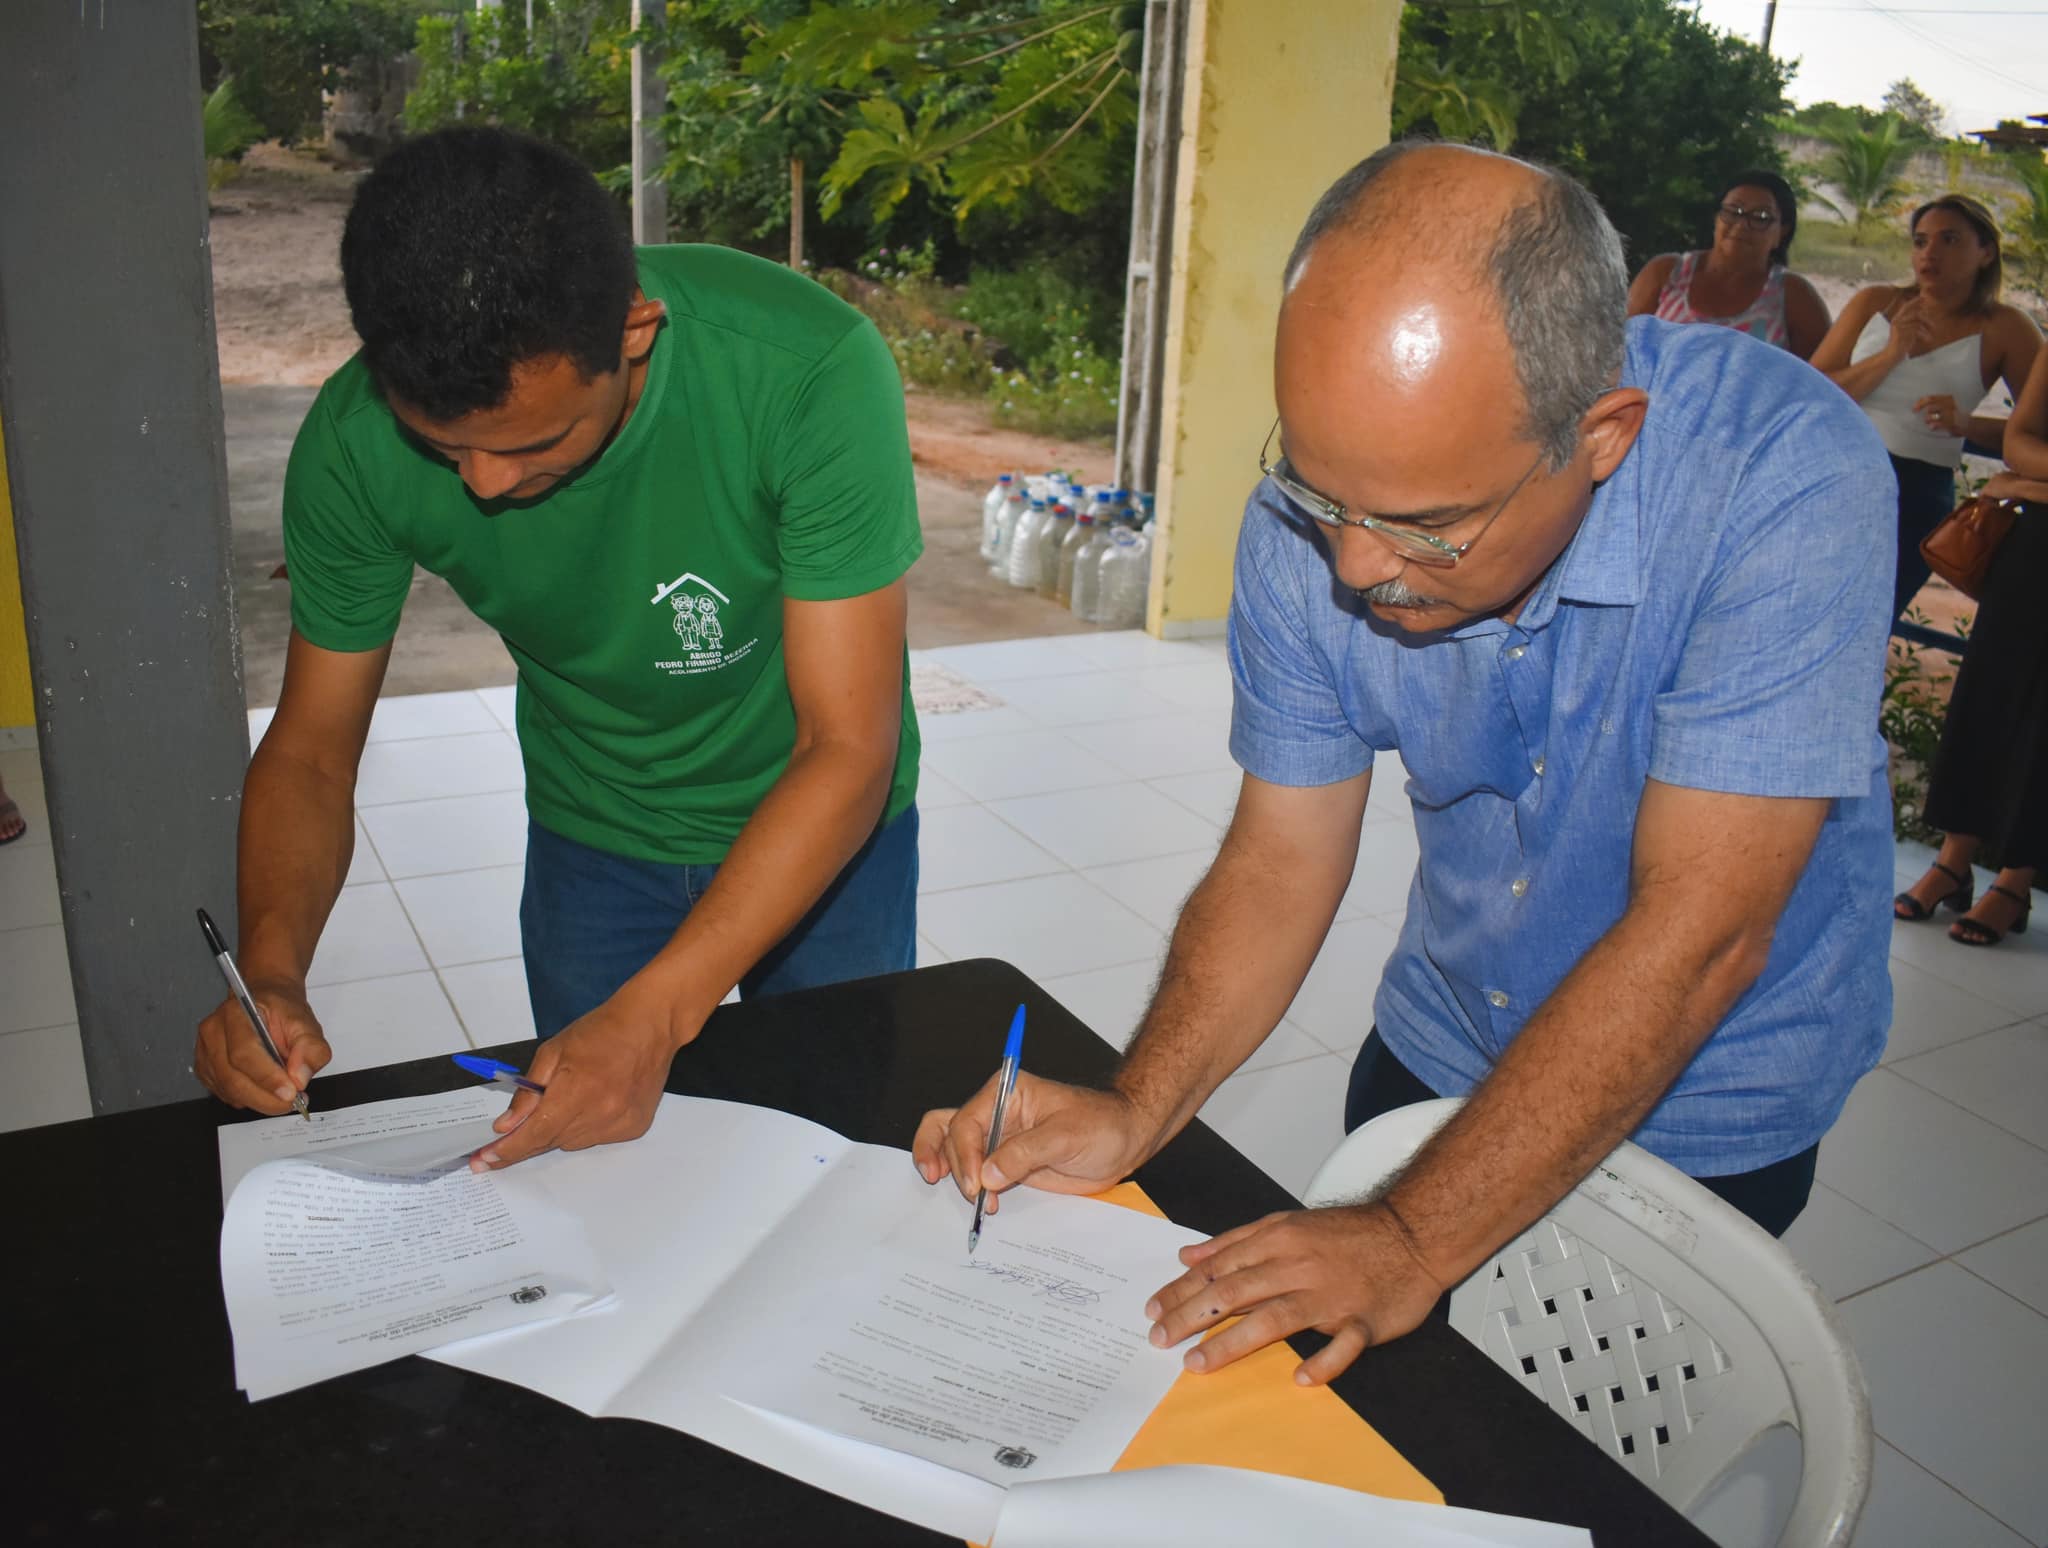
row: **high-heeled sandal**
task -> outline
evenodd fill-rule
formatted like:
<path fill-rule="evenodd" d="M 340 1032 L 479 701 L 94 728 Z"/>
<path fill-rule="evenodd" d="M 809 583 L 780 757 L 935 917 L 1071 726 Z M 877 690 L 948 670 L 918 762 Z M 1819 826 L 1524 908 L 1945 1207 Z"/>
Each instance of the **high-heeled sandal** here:
<path fill-rule="evenodd" d="M 1908 922 L 1919 922 L 1930 918 L 1935 909 L 1947 907 L 1960 913 L 1970 908 L 1974 901 L 1974 876 L 1968 873 L 1959 873 L 1937 860 L 1931 863 L 1931 869 L 1949 877 L 1957 885 L 1930 904 L 1924 904 L 1910 891 L 1898 893 L 1894 900 L 1894 918 Z"/>
<path fill-rule="evenodd" d="M 1981 921 L 1965 917 L 1952 924 L 1948 933 L 1951 939 L 1969 946 L 1985 947 L 1998 945 L 2008 934 L 2024 933 L 2028 926 L 2031 909 L 2031 898 L 1994 883 L 1988 888 L 1988 892 L 2001 894 L 2019 904 L 2020 910 L 2014 923 L 2003 932 Z"/>

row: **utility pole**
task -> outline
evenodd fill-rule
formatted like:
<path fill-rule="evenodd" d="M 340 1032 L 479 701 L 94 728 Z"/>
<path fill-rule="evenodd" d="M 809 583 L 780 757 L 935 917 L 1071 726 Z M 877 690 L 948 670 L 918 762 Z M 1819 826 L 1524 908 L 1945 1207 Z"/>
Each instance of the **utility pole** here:
<path fill-rule="evenodd" d="M 658 54 L 639 36 L 646 22 L 647 0 L 632 0 L 630 18 L 636 37 L 631 53 L 631 143 L 632 237 L 636 245 L 661 244 L 667 242 L 667 218 L 665 188 L 654 175 L 661 158 L 660 123 L 666 96 L 658 69 Z"/>
<path fill-rule="evenodd" d="M 1770 55 L 1777 0 L 1767 0 L 1761 43 L 1762 50 L 1766 55 Z"/>

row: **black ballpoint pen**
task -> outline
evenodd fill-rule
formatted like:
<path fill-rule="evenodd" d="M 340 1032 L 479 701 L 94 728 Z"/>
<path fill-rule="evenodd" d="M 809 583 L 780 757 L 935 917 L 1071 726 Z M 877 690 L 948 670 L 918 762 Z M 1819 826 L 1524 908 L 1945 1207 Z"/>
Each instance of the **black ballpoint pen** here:
<path fill-rule="evenodd" d="M 222 975 L 257 1033 L 263 1045 L 282 1070 L 288 1067 L 272 1037 L 265 1020 L 214 923 L 203 907 L 196 910 L 199 924 Z M 294 1095 L 292 1106 L 305 1120 L 310 1121 L 309 1101 L 305 1093 L 301 1090 Z"/>

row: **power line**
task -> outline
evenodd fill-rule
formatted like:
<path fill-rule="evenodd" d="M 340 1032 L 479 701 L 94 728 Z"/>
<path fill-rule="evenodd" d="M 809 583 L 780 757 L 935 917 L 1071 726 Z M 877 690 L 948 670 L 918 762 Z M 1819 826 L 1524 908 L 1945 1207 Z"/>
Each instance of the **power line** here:
<path fill-rule="evenodd" d="M 1884 18 L 1924 43 L 1939 50 L 1958 62 L 1996 78 L 2019 89 L 2048 96 L 2048 87 L 2013 76 L 1986 62 L 1964 53 L 1896 12 L 1869 0 L 1863 0 L 1863 8 Z"/>

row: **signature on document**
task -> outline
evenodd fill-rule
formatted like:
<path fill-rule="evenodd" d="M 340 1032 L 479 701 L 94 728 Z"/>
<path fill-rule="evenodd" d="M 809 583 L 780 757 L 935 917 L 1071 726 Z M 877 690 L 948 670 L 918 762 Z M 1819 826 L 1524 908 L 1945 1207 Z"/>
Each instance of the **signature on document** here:
<path fill-rule="evenodd" d="M 1004 1282 L 1017 1284 L 1033 1289 L 1038 1296 L 1066 1305 L 1091 1305 L 1100 1301 L 1100 1292 L 1075 1280 L 1060 1277 L 1032 1267 L 978 1260 L 972 1260 L 965 1265 L 970 1271 L 990 1275 Z"/>

